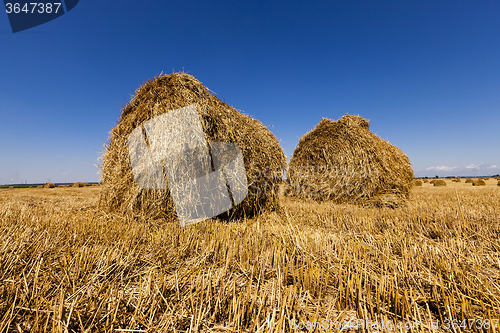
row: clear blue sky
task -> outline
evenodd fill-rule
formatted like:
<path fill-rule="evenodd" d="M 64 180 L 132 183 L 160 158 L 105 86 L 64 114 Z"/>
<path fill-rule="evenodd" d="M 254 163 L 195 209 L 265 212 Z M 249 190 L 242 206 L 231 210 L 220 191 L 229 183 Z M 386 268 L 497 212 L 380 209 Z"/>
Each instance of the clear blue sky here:
<path fill-rule="evenodd" d="M 160 73 L 184 70 L 192 74 L 217 94 L 220 99 L 262 121 L 278 137 L 287 156 L 291 156 L 301 136 L 313 128 L 323 117 L 337 119 L 346 113 L 360 115 L 371 120 L 371 130 L 402 149 L 410 158 L 417 176 L 500 174 L 500 1 L 269 1 L 81 1 L 74 9 L 61 17 L 38 27 L 14 34 L 9 26 L 7 14 L 0 14 L 0 183 L 97 181 L 99 177 L 95 166 L 122 107 L 141 83 Z"/>

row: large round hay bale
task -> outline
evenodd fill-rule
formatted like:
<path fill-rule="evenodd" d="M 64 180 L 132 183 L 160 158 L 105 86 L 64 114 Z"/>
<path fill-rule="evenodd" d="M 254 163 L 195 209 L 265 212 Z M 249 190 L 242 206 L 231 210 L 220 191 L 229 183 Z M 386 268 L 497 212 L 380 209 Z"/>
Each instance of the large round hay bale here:
<path fill-rule="evenodd" d="M 246 115 L 221 101 L 206 87 L 193 76 L 185 73 L 174 73 L 169 75 L 162 75 L 146 82 L 136 90 L 134 98 L 122 109 L 118 124 L 111 132 L 110 139 L 103 157 L 99 206 L 105 210 L 120 213 L 130 213 L 148 218 L 157 218 L 176 219 L 178 216 L 168 184 L 164 189 L 140 187 L 135 181 L 129 151 L 128 139 L 133 130 L 142 126 L 144 132 L 148 121 L 180 109 L 189 108 L 197 112 L 196 126 L 201 125 L 202 137 L 196 138 L 208 147 L 218 143 L 233 143 L 241 150 L 247 183 L 247 195 L 238 205 L 236 200 L 231 199 L 235 206 L 221 217 L 232 218 L 252 215 L 262 210 L 275 209 L 278 205 L 278 189 L 283 180 L 283 173 L 286 168 L 286 158 L 276 138 L 261 122 Z M 161 181 L 168 181 L 168 174 L 164 163 Z M 211 152 L 204 155 L 214 163 L 215 153 Z M 179 126 L 169 126 L 168 131 L 175 131 Z M 186 151 L 191 152 L 190 144 L 186 144 Z M 203 177 L 212 171 L 203 170 Z M 218 169 L 213 163 L 212 168 Z"/>
<path fill-rule="evenodd" d="M 44 187 L 47 188 L 55 188 L 55 184 L 53 183 L 47 182 L 49 183 L 45 183 Z"/>
<path fill-rule="evenodd" d="M 473 183 L 474 182 L 471 178 L 467 178 L 465 181 L 465 183 Z"/>
<path fill-rule="evenodd" d="M 446 184 L 445 180 L 439 179 L 434 182 L 434 186 L 447 186 L 447 182 Z"/>
<path fill-rule="evenodd" d="M 473 186 L 485 186 L 486 184 L 484 180 L 480 179 L 477 180 L 472 183 Z"/>
<path fill-rule="evenodd" d="M 338 203 L 346 202 L 373 203 L 377 206 L 381 205 L 396 206 L 405 201 L 409 194 L 413 178 L 413 171 L 408 157 L 398 148 L 369 131 L 369 121 L 359 116 L 345 115 L 339 120 L 335 121 L 323 118 L 313 130 L 303 136 L 294 152 L 290 162 L 288 174 L 288 183 L 286 194 L 302 198 L 310 198 L 317 201 L 331 200 Z"/>
<path fill-rule="evenodd" d="M 422 181 L 420 180 L 414 180 L 413 185 L 416 186 L 422 186 Z"/>

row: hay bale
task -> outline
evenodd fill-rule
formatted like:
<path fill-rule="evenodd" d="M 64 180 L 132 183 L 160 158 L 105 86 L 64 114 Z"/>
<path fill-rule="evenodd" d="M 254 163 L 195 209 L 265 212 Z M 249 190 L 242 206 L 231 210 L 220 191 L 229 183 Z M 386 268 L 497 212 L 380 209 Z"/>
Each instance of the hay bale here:
<path fill-rule="evenodd" d="M 467 178 L 465 181 L 465 183 L 473 183 L 474 182 L 471 178 Z"/>
<path fill-rule="evenodd" d="M 473 186 L 485 186 L 486 184 L 484 180 L 480 179 L 477 180 L 472 183 Z"/>
<path fill-rule="evenodd" d="M 498 180 L 497 186 L 500 186 L 500 180 Z"/>
<path fill-rule="evenodd" d="M 413 185 L 416 186 L 422 186 L 422 181 L 420 180 L 414 180 Z"/>
<path fill-rule="evenodd" d="M 13 186 L 9 186 L 9 189 L 13 189 L 15 187 Z"/>
<path fill-rule="evenodd" d="M 452 181 L 459 183 L 457 182 L 461 182 L 461 179 L 459 178 L 456 178 Z"/>
<path fill-rule="evenodd" d="M 377 206 L 389 206 L 394 207 L 405 201 L 408 197 L 413 179 L 413 172 L 409 159 L 401 150 L 370 132 L 368 121 L 360 116 L 345 115 L 339 120 L 335 121 L 323 118 L 313 130 L 303 136 L 294 152 L 289 165 L 286 194 L 302 198 L 308 198 L 318 201 L 331 200 L 338 203 L 348 202 L 355 203 L 373 203 Z"/>
<path fill-rule="evenodd" d="M 43 185 L 38 185 L 37 188 L 43 188 Z"/>
<path fill-rule="evenodd" d="M 425 183 L 429 183 L 429 180 L 428 179 L 424 179 L 423 182 Z"/>
<path fill-rule="evenodd" d="M 56 187 L 54 183 L 48 183 L 50 182 L 46 183 L 45 182 L 44 188 L 54 188 Z"/>
<path fill-rule="evenodd" d="M 436 181 L 436 179 L 434 179 L 430 181 L 430 184 L 434 184 Z"/>
<path fill-rule="evenodd" d="M 128 139 L 133 130 L 141 126 L 149 120 L 174 110 L 194 105 L 197 112 L 204 136 L 203 142 L 212 145 L 218 142 L 235 144 L 241 149 L 247 180 L 248 193 L 244 200 L 231 209 L 224 217 L 236 217 L 252 215 L 262 210 L 273 209 L 278 206 L 278 189 L 283 180 L 283 173 L 286 168 L 286 158 L 275 136 L 260 122 L 242 113 L 218 99 L 200 82 L 194 76 L 183 73 L 174 73 L 169 75 L 162 75 L 146 82 L 137 90 L 135 96 L 122 110 L 118 125 L 111 131 L 110 140 L 103 157 L 99 206 L 107 211 L 122 213 L 130 213 L 148 218 L 159 218 L 176 219 L 177 215 L 172 197 L 169 189 L 145 189 L 138 186 L 134 179 L 128 148 Z M 203 169 L 204 177 L 208 171 Z M 165 179 L 164 173 L 161 179 Z"/>
<path fill-rule="evenodd" d="M 77 183 L 73 183 L 72 186 L 73 187 L 83 187 L 86 185 L 82 182 L 75 182 Z"/>
<path fill-rule="evenodd" d="M 446 180 L 439 179 L 434 182 L 434 186 L 447 186 L 447 185 L 445 181 Z"/>

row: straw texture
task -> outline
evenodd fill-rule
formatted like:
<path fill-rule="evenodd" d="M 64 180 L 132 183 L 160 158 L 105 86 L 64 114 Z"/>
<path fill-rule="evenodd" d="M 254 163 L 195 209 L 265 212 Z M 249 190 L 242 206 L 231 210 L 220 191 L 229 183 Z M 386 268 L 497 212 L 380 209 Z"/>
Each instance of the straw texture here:
<path fill-rule="evenodd" d="M 286 158 L 275 136 L 260 122 L 242 113 L 221 101 L 193 76 L 185 73 L 174 73 L 169 75 L 161 75 L 146 82 L 137 90 L 135 96 L 122 110 L 118 124 L 111 132 L 109 143 L 103 156 L 101 183 L 102 187 L 99 202 L 100 207 L 111 212 L 128 213 L 147 218 L 177 219 L 174 203 L 168 185 L 166 190 L 141 188 L 135 183 L 128 148 L 128 138 L 132 131 L 149 120 L 170 111 L 195 104 L 206 141 L 210 143 L 217 142 L 234 143 L 241 149 L 247 178 L 248 195 L 242 202 L 225 214 L 218 217 L 233 218 L 252 215 L 262 210 L 278 208 L 278 188 L 283 179 L 283 173 L 286 168 Z"/>
<path fill-rule="evenodd" d="M 330 200 L 338 203 L 347 202 L 356 202 L 381 206 L 397 207 L 408 198 L 413 179 L 413 171 L 408 157 L 398 148 L 370 132 L 368 121 L 360 116 L 346 115 L 339 120 L 335 121 L 323 118 L 315 128 L 301 138 L 291 160 L 288 175 L 288 185 L 286 193 L 293 196 L 312 199 L 317 201 Z"/>

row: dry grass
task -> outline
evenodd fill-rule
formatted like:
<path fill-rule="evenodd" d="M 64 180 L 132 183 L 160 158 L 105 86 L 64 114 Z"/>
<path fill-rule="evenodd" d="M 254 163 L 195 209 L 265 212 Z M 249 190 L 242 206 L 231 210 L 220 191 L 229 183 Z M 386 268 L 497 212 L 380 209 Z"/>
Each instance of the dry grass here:
<path fill-rule="evenodd" d="M 480 187 L 467 187 L 462 183 L 447 187 L 413 187 L 408 204 L 398 209 L 365 208 L 348 204 L 310 203 L 284 198 L 282 209 L 238 222 L 222 223 L 214 219 L 183 228 L 174 223 L 107 214 L 96 207 L 99 188 L 69 188 L 40 191 L 36 189 L 0 190 L 0 317 L 0 331 L 63 332 L 121 332 L 116 329 L 155 332 L 291 332 L 289 319 L 345 321 L 353 317 L 375 320 L 410 321 L 426 322 L 430 319 L 500 318 L 500 188 L 492 184 Z"/>

